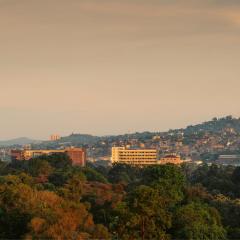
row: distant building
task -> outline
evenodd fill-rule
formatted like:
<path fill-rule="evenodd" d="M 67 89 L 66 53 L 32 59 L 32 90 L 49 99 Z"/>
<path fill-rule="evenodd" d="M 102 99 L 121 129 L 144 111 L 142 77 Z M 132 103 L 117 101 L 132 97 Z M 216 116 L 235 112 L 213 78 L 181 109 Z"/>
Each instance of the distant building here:
<path fill-rule="evenodd" d="M 217 160 L 216 162 L 219 164 L 230 165 L 239 165 L 240 163 L 240 155 L 220 155 Z"/>
<path fill-rule="evenodd" d="M 23 160 L 24 158 L 24 154 L 22 150 L 11 150 L 11 159 L 14 160 Z"/>
<path fill-rule="evenodd" d="M 30 150 L 31 148 L 31 144 L 27 144 L 23 146 L 24 150 Z"/>
<path fill-rule="evenodd" d="M 28 161 L 29 160 L 36 157 L 44 155 L 50 155 L 56 153 L 66 153 L 69 157 L 71 160 L 73 165 L 76 165 L 85 166 L 86 162 L 86 150 L 82 148 L 65 148 L 67 149 L 59 150 L 11 150 L 11 159 L 14 160 L 20 160 L 18 161 L 24 160 Z"/>
<path fill-rule="evenodd" d="M 25 160 L 27 161 L 33 158 L 35 158 L 39 156 L 45 155 L 49 155 L 57 153 L 64 153 L 67 151 L 65 150 L 44 150 L 40 149 L 42 150 L 22 150 L 22 152 L 23 158 L 19 160 Z"/>
<path fill-rule="evenodd" d="M 219 156 L 218 160 L 223 161 L 239 160 L 240 160 L 240 155 L 219 155 Z"/>
<path fill-rule="evenodd" d="M 121 163 L 133 165 L 150 165 L 157 164 L 157 150 L 155 149 L 136 149 L 121 147 L 112 147 L 112 155 L 111 159 L 112 163 Z"/>
<path fill-rule="evenodd" d="M 50 141 L 56 141 L 60 139 L 60 135 L 56 134 L 52 134 L 50 137 Z"/>
<path fill-rule="evenodd" d="M 179 155 L 171 154 L 169 155 L 167 155 L 160 159 L 159 164 L 170 164 L 168 163 L 172 164 L 176 164 L 176 165 L 180 164 L 184 162 Z"/>
<path fill-rule="evenodd" d="M 197 161 L 193 161 L 191 162 L 197 164 L 195 165 L 199 165 L 203 164 L 203 161 L 199 160 Z"/>
<path fill-rule="evenodd" d="M 154 135 L 156 136 L 153 136 L 152 140 L 161 140 L 161 137 L 158 135 Z"/>
<path fill-rule="evenodd" d="M 73 165 L 85 166 L 86 162 L 87 155 L 86 154 L 86 150 L 82 148 L 69 148 L 65 149 L 65 151 L 66 153 L 72 161 Z"/>

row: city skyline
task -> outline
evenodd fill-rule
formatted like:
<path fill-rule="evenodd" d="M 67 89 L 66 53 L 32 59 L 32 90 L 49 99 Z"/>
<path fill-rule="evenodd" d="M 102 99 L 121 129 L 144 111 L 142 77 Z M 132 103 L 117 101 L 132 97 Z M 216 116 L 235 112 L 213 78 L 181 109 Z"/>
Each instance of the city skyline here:
<path fill-rule="evenodd" d="M 238 78 L 240 71 L 238 64 L 240 53 L 240 2 L 235 0 L 201 1 L 188 0 L 178 1 L 104 0 L 100 2 L 95 0 L 51 0 L 35 1 L 0 0 L 0 53 L 0 91 L 1 99 L 0 106 L 1 114 L 0 139 L 5 140 L 24 136 L 37 139 L 47 139 L 53 133 L 58 133 L 63 136 L 72 132 L 99 135 L 112 135 L 139 131 L 163 131 L 173 128 L 180 128 L 193 124 L 228 115 L 240 117 L 240 111 L 237 105 L 240 99 L 238 92 L 240 85 Z"/>

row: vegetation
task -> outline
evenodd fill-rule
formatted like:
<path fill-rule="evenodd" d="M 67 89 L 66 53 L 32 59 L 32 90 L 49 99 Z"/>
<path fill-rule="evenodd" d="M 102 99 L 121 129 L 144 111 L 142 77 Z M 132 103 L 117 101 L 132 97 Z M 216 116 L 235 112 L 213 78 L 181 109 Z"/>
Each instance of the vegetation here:
<path fill-rule="evenodd" d="M 137 168 L 125 165 L 115 165 L 108 170 L 101 167 L 88 166 L 83 168 L 72 166 L 67 156 L 61 154 L 32 159 L 28 161 L 16 162 L 7 165 L 0 162 L 0 239 L 164 239 L 210 239 L 214 240 L 229 239 L 240 239 L 240 191 L 239 187 L 240 181 L 240 168 L 203 165 L 197 168 L 190 165 L 184 165 L 180 167 L 172 165 L 165 165 L 142 168 Z"/>

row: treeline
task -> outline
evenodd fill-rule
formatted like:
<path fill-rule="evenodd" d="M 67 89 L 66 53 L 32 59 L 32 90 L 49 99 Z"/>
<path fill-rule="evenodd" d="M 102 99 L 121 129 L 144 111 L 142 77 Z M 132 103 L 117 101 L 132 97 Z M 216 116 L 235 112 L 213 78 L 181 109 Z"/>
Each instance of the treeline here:
<path fill-rule="evenodd" d="M 216 240 L 227 239 L 240 239 L 240 203 L 239 199 L 240 168 L 212 166 L 205 165 L 197 168 L 192 165 L 184 165 L 180 167 L 172 165 L 165 165 L 140 168 L 123 165 L 115 165 L 111 168 L 88 166 L 84 168 L 73 166 L 67 156 L 63 154 L 35 158 L 29 161 L 14 162 L 10 164 L 0 162 L 0 239 L 163 239 L 212 239 Z"/>

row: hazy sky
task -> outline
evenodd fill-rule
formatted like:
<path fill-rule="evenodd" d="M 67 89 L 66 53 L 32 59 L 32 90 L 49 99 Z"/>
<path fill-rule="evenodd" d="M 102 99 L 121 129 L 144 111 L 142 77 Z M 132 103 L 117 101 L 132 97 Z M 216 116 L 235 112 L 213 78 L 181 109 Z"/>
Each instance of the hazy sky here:
<path fill-rule="evenodd" d="M 157 131 L 180 127 L 210 119 L 215 116 L 233 115 L 240 116 L 240 48 L 240 0 L 90 0 L 0 0 L 0 127 L 0 139 L 26 136 L 45 140 L 52 133 L 66 135 L 72 132 L 102 135 L 150 130 Z"/>

